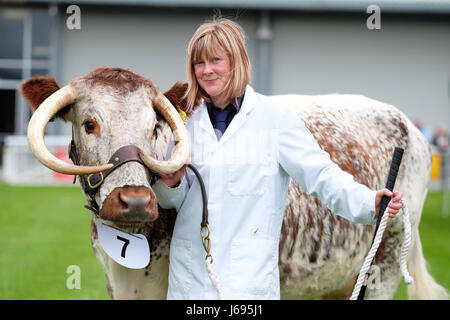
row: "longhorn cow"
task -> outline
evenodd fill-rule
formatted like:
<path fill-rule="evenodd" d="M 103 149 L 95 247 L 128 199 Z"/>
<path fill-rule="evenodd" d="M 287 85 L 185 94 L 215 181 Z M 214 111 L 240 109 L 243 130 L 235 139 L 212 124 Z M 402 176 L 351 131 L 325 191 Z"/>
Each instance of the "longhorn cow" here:
<path fill-rule="evenodd" d="M 165 299 L 168 283 L 169 248 L 176 212 L 160 208 L 151 187 L 152 173 L 172 173 L 186 162 L 189 151 L 189 138 L 173 105 L 184 107 L 183 95 L 187 85 L 178 83 L 163 95 L 153 82 L 129 71 L 117 68 L 99 68 L 84 76 L 74 79 L 62 89 L 52 77 L 33 77 L 22 84 L 22 93 L 35 111 L 29 125 L 29 144 L 34 155 L 46 166 L 55 171 L 67 174 L 79 175 L 82 188 L 92 212 L 91 239 L 94 252 L 104 269 L 108 294 L 111 299 Z M 412 243 L 409 256 L 409 268 L 414 281 L 409 290 L 410 297 L 424 299 L 446 297 L 446 290 L 436 283 L 426 269 L 418 230 L 423 204 L 426 197 L 431 161 L 429 146 L 421 134 L 402 112 L 390 105 L 357 95 L 333 95 L 315 96 L 286 95 L 270 97 L 282 108 L 291 107 L 312 133 L 319 144 L 342 169 L 352 174 L 356 180 L 375 190 L 383 188 L 394 146 L 402 146 L 405 151 L 396 186 L 408 204 L 412 226 Z M 319 298 L 341 299 L 350 296 L 359 270 L 370 246 L 375 227 L 355 224 L 333 214 L 317 199 L 305 193 L 297 183 L 291 180 L 288 194 L 279 247 L 279 265 L 282 297 L 306 299 Z M 404 237 L 400 214 L 389 222 L 374 263 L 379 273 L 374 286 L 368 286 L 365 298 L 370 299 L 392 299 L 400 282 L 399 258 Z M 141 233 L 147 237 L 151 252 L 150 263 L 143 269 L 129 269 L 118 264 L 107 255 L 99 243 L 96 223 L 99 219 L 127 233 Z M 72 123 L 76 164 L 67 164 L 55 158 L 45 147 L 43 134 L 47 123 L 53 116 Z M 138 156 L 116 168 L 106 177 L 101 176 L 98 186 L 89 192 L 88 185 L 93 183 L 87 175 L 108 171 L 114 165 L 108 162 L 118 149 L 132 145 Z M 164 160 L 173 133 L 175 150 L 170 160 Z"/>

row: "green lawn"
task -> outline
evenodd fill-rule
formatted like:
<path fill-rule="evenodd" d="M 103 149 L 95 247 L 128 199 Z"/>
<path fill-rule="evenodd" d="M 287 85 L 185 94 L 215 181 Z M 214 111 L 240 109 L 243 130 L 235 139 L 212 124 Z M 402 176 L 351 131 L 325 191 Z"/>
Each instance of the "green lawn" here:
<path fill-rule="evenodd" d="M 0 299 L 108 299 L 103 272 L 91 248 L 89 235 L 90 221 L 90 212 L 83 208 L 84 200 L 79 187 L 15 187 L 0 184 Z M 442 193 L 429 193 L 426 203 L 420 230 L 425 257 L 429 263 L 431 273 L 437 281 L 448 289 L 450 284 L 450 217 L 443 218 L 441 212 Z M 71 275 L 66 272 L 70 265 L 79 266 L 81 273 L 80 289 L 69 289 L 65 283 Z M 406 290 L 403 281 L 395 298 L 406 299 Z"/>
<path fill-rule="evenodd" d="M 0 246 L 0 299 L 108 299 L 103 272 L 91 248 L 89 232 L 90 224 L 90 212 L 84 208 L 84 198 L 79 187 L 15 187 L 0 185 L 0 233 L 2 238 Z M 68 289 L 66 285 L 67 278 L 73 274 L 67 274 L 67 268 L 72 265 L 77 265 L 80 269 L 80 289 Z"/>
<path fill-rule="evenodd" d="M 425 258 L 428 264 L 428 270 L 438 283 L 450 291 L 450 212 L 445 218 L 442 213 L 443 192 L 429 192 L 425 203 L 420 225 L 419 230 L 421 241 Z M 406 286 L 403 279 L 395 297 L 397 299 L 407 299 Z M 447 190 L 447 196 L 450 202 L 450 194 Z"/>

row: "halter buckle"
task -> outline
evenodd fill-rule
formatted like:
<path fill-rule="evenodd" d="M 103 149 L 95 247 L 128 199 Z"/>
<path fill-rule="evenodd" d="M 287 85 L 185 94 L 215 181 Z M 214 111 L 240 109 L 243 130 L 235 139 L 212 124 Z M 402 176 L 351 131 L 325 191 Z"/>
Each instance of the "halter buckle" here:
<path fill-rule="evenodd" d="M 88 175 L 87 180 L 87 182 L 90 188 L 93 189 L 97 188 L 98 187 L 103 183 L 104 179 L 103 172 L 99 172 L 100 178 L 99 182 L 98 182 L 93 185 L 91 183 L 91 177 L 92 177 L 96 174 L 92 174 Z"/>
<path fill-rule="evenodd" d="M 211 241 L 209 237 L 210 235 L 210 229 L 208 224 L 205 225 L 207 226 L 201 227 L 200 232 L 201 237 L 202 239 L 202 243 L 207 255 L 206 258 L 211 257 L 211 261 L 212 260 L 212 256 L 210 254 Z M 205 236 L 203 233 L 204 228 L 208 229 L 207 230 L 207 234 Z"/>

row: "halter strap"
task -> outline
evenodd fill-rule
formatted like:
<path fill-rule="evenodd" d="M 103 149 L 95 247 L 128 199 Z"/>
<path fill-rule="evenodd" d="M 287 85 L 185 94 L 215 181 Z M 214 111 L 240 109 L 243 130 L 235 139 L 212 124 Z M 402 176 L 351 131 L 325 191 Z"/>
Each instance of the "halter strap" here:
<path fill-rule="evenodd" d="M 148 169 L 142 161 L 139 155 L 141 149 L 134 145 L 127 145 L 118 149 L 110 158 L 108 163 L 114 165 L 110 169 L 89 175 L 79 175 L 81 186 L 90 199 L 85 207 L 96 214 L 99 212 L 99 207 L 95 200 L 95 195 L 98 190 L 108 175 L 121 166 L 126 163 L 134 161 L 139 163 L 149 170 L 152 177 L 151 184 L 155 183 L 157 178 L 156 173 Z M 75 165 L 79 165 L 80 163 L 79 157 L 77 151 L 73 138 L 72 139 L 69 146 L 69 156 Z M 74 184 L 76 180 L 76 175 L 73 182 Z"/>

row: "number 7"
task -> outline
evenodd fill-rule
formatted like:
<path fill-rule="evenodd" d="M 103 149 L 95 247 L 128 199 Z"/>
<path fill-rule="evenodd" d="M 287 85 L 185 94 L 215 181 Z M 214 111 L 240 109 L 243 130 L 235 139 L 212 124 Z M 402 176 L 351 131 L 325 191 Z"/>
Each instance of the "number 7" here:
<path fill-rule="evenodd" d="M 130 242 L 128 239 L 118 236 L 117 235 L 117 239 L 121 241 L 124 241 L 124 244 L 122 248 L 121 255 L 124 259 L 125 258 L 125 254 L 126 250 L 127 247 Z"/>

